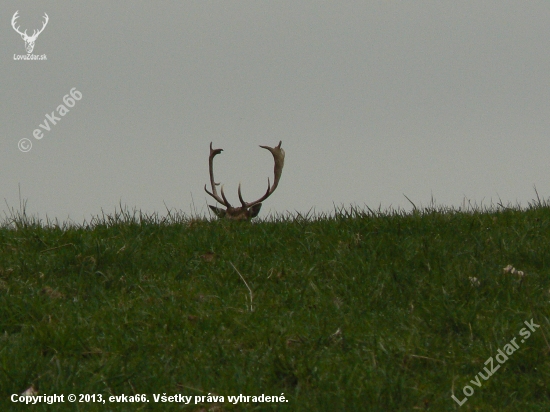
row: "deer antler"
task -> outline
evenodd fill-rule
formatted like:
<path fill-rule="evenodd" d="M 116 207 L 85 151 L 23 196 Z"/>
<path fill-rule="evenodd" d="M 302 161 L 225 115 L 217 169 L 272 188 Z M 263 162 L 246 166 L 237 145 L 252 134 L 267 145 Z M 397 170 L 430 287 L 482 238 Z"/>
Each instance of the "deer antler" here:
<path fill-rule="evenodd" d="M 216 186 L 220 186 L 220 183 L 215 183 L 213 169 L 213 161 L 215 156 L 221 153 L 224 149 L 212 149 L 212 141 L 210 144 L 209 166 L 210 180 L 211 184 L 212 192 L 209 192 L 206 188 L 206 183 L 204 188 L 207 193 L 211 196 L 218 202 L 229 208 L 231 206 L 223 194 L 223 186 L 221 192 L 222 192 L 223 200 L 217 193 Z"/>
<path fill-rule="evenodd" d="M 269 150 L 272 154 L 274 158 L 274 182 L 272 188 L 270 185 L 270 181 L 268 177 L 268 187 L 266 193 L 262 197 L 255 201 L 251 202 L 244 202 L 241 193 L 241 186 L 239 183 L 238 191 L 239 199 L 243 207 L 248 208 L 254 205 L 258 204 L 268 198 L 276 189 L 279 183 L 282 172 L 284 165 L 285 152 L 281 147 L 282 141 L 280 141 L 278 146 L 272 148 L 267 146 L 260 145 L 260 147 Z"/>
<path fill-rule="evenodd" d="M 44 15 L 45 20 L 43 24 L 43 26 L 37 33 L 36 30 L 33 31 L 33 36 L 30 37 L 36 38 L 42 31 L 43 31 L 47 24 L 49 20 L 49 18 L 47 14 L 45 12 Z M 36 33 L 34 33 L 35 31 Z"/>
<path fill-rule="evenodd" d="M 231 206 L 224 194 L 223 185 L 221 189 L 221 198 L 218 194 L 216 188 L 220 184 L 215 182 L 213 170 L 213 160 L 215 156 L 223 151 L 223 149 L 213 149 L 210 142 L 209 166 L 210 180 L 212 191 L 208 191 L 205 184 L 204 190 L 218 202 L 226 207 L 226 211 L 210 205 L 210 207 L 218 217 L 225 217 L 236 220 L 245 220 L 255 217 L 259 213 L 263 200 L 267 199 L 276 189 L 279 183 L 284 165 L 285 151 L 281 148 L 282 142 L 281 140 L 278 146 L 272 148 L 267 146 L 259 146 L 270 151 L 274 158 L 274 182 L 272 187 L 268 177 L 268 187 L 266 192 L 262 197 L 255 201 L 246 203 L 242 197 L 240 183 L 238 189 L 238 195 L 242 206 L 237 208 Z"/>
<path fill-rule="evenodd" d="M 16 20 L 19 16 L 18 15 L 18 11 L 16 11 L 12 18 L 12 19 L 11 23 L 14 30 L 22 36 L 26 36 L 26 29 L 24 33 L 22 33 L 19 29 L 20 26 L 16 27 L 15 24 L 16 24 Z"/>

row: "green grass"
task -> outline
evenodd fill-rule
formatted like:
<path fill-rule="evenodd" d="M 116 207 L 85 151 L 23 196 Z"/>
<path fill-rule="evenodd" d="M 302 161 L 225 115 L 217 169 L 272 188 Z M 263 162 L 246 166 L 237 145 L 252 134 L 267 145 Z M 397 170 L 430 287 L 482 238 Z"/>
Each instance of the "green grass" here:
<path fill-rule="evenodd" d="M 550 209 L 545 202 L 537 202 L 524 209 L 509 207 L 463 211 L 433 207 L 412 212 L 340 210 L 329 216 L 284 216 L 252 223 L 215 221 L 171 215 L 164 219 L 125 211 L 97 218 L 81 226 L 38 221 L 21 213 L 8 217 L 0 229 L 0 411 L 37 410 L 124 411 L 146 410 L 233 411 L 452 411 L 550 411 L 549 381 Z M 10 402 L 11 394 L 19 394 L 33 384 L 40 394 L 97 394 L 101 396 L 147 394 L 149 403 L 86 403 L 27 406 Z M 484 362 L 514 338 L 531 318 L 541 326 L 514 353 L 480 388 L 470 383 L 485 366 Z M 271 396 L 284 394 L 287 403 L 228 403 L 228 395 Z M 192 404 L 154 403 L 153 394 L 193 396 Z M 223 395 L 224 403 L 194 403 L 195 396 Z M 463 386 L 469 385 L 476 391 L 460 408 L 451 395 L 463 400 Z M 502 271 L 510 264 L 527 275 L 523 277 Z"/>

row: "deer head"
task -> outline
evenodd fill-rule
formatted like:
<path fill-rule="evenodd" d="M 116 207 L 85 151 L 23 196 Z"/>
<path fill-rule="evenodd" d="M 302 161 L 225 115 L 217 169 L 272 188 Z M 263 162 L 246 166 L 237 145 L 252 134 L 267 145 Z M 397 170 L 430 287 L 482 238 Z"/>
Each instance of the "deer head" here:
<path fill-rule="evenodd" d="M 267 146 L 259 146 L 270 151 L 274 158 L 274 182 L 272 187 L 268 177 L 268 187 L 266 193 L 260 198 L 252 202 L 245 202 L 242 197 L 240 183 L 238 189 L 238 196 L 241 203 L 241 207 L 232 207 L 224 195 L 223 186 L 221 188 L 221 198 L 218 194 L 216 188 L 221 183 L 214 183 L 213 163 L 214 157 L 223 151 L 223 149 L 213 149 L 210 142 L 209 169 L 212 192 L 208 191 L 205 184 L 205 191 L 218 202 L 226 207 L 225 210 L 209 205 L 210 209 L 220 218 L 225 218 L 233 220 L 248 220 L 257 216 L 261 208 L 262 202 L 272 194 L 278 186 L 284 164 L 285 152 L 281 147 L 282 141 L 280 141 L 278 146 L 272 148 Z"/>
<path fill-rule="evenodd" d="M 25 48 L 26 48 L 27 53 L 31 54 L 35 46 L 35 42 L 39 34 L 43 31 L 47 24 L 49 20 L 49 18 L 47 14 L 44 15 L 45 20 L 42 28 L 38 31 L 34 30 L 32 36 L 28 36 L 25 29 L 25 32 L 21 32 L 19 29 L 20 26 L 16 27 L 16 20 L 19 16 L 18 15 L 18 11 L 16 11 L 12 18 L 12 21 L 11 21 L 13 29 L 18 33 L 19 33 L 26 44 Z"/>

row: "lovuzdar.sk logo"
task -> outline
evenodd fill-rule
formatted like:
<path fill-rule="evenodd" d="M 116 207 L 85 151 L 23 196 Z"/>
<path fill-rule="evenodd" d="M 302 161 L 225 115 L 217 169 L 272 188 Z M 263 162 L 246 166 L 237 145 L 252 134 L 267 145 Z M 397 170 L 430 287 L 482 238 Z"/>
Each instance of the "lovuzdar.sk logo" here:
<path fill-rule="evenodd" d="M 45 12 L 43 18 L 45 19 L 42 26 L 41 30 L 33 30 L 33 34 L 29 36 L 26 29 L 24 32 L 22 32 L 19 25 L 16 26 L 17 22 L 16 21 L 19 17 L 18 12 L 20 11 L 16 11 L 13 16 L 11 22 L 13 28 L 21 37 L 25 43 L 25 48 L 27 52 L 27 55 L 14 55 L 14 60 L 46 60 L 46 55 L 37 56 L 32 54 L 34 49 L 36 40 L 45 28 L 48 23 L 49 19 L 48 15 Z"/>

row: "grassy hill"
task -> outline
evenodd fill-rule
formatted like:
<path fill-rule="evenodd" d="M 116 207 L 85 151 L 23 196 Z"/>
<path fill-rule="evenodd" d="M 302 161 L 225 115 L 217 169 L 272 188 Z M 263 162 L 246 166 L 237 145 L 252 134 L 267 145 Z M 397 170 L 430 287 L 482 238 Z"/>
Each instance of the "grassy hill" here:
<path fill-rule="evenodd" d="M 550 411 L 549 381 L 550 207 L 538 201 L 526 209 L 499 207 L 494 209 L 461 211 L 435 207 L 413 212 L 338 210 L 331 216 L 289 216 L 250 223 L 204 220 L 171 215 L 166 218 L 123 212 L 101 216 L 84 225 L 44 224 L 21 213 L 8 217 L 0 229 L 0 400 L 1 410 L 30 410 L 28 405 L 10 402 L 11 394 L 20 394 L 32 385 L 40 395 L 64 394 L 65 403 L 35 405 L 32 410 L 130 411 L 145 410 L 231 411 L 452 411 Z M 95 394 L 95 401 L 73 405 L 67 401 L 68 394 Z M 146 395 L 147 403 L 110 402 L 108 397 L 123 395 L 135 401 L 135 395 Z M 248 396 L 276 396 L 278 402 L 231 398 L 240 394 Z M 189 403 L 162 402 L 162 396 L 189 396 Z M 509 359 L 498 363 L 499 348 Z"/>

